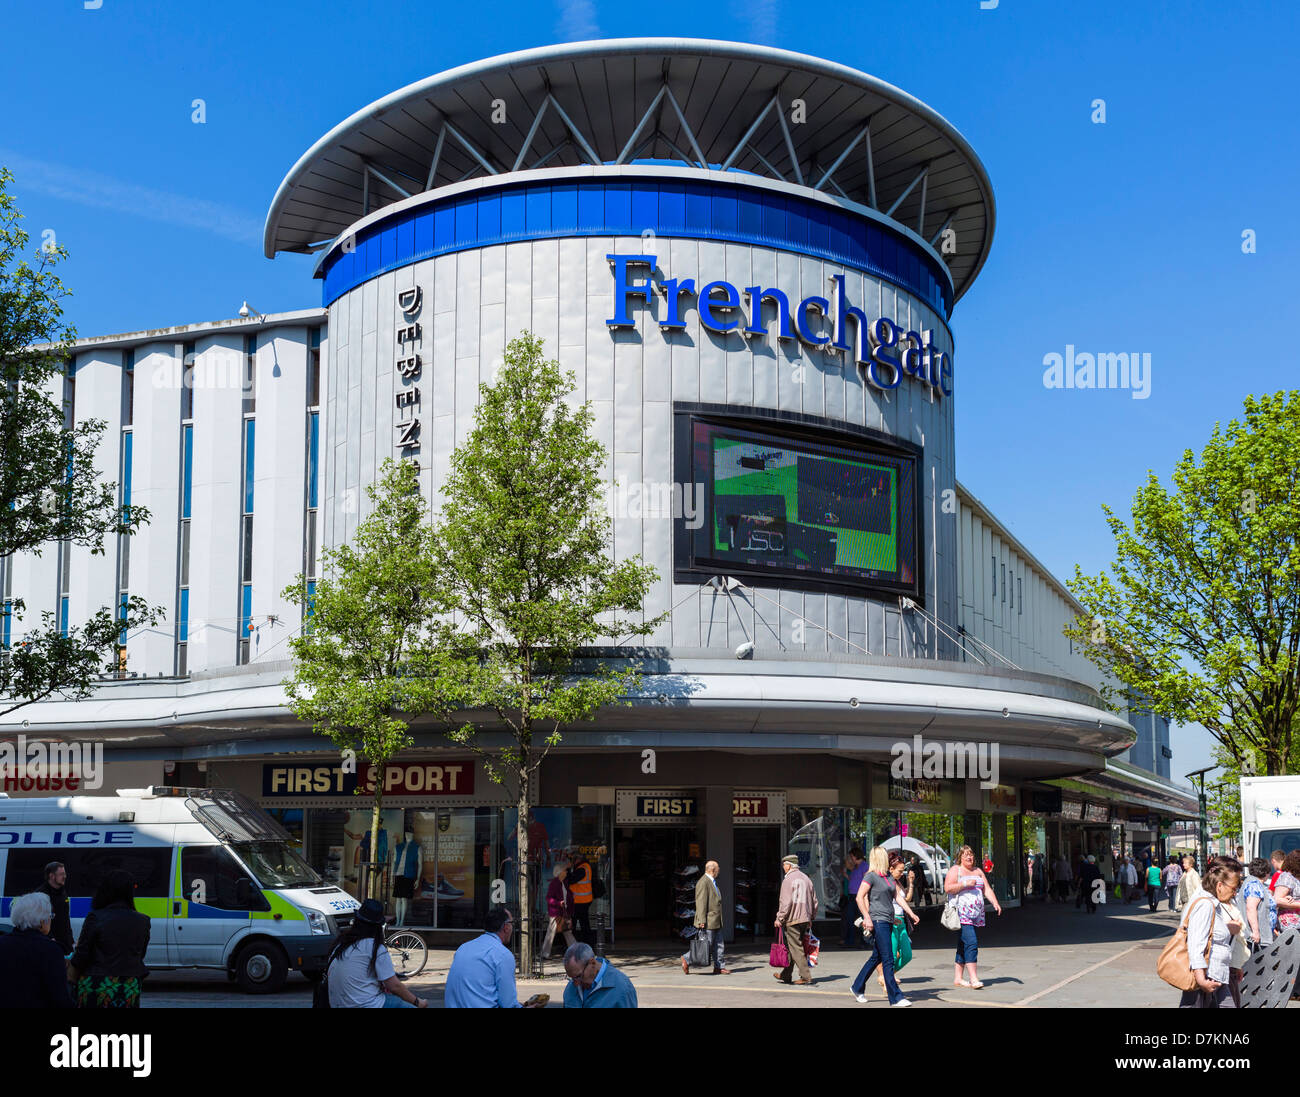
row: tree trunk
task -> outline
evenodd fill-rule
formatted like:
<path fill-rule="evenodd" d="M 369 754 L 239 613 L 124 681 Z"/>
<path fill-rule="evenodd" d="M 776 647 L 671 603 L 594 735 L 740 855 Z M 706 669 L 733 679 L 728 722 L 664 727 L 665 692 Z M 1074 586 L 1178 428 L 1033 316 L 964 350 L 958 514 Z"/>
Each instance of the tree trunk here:
<path fill-rule="evenodd" d="M 522 978 L 530 978 L 532 970 L 531 904 L 528 867 L 529 863 L 530 786 L 526 759 L 524 765 L 520 767 L 518 797 L 518 856 L 520 919 L 519 925 L 520 939 L 520 974 Z"/>
<path fill-rule="evenodd" d="M 379 875 L 373 868 L 378 859 L 378 849 L 384 776 L 386 765 L 373 766 L 371 771 L 375 782 L 375 791 L 372 812 L 370 848 L 368 852 L 370 867 L 367 871 L 366 897 L 382 900 L 379 884 Z"/>

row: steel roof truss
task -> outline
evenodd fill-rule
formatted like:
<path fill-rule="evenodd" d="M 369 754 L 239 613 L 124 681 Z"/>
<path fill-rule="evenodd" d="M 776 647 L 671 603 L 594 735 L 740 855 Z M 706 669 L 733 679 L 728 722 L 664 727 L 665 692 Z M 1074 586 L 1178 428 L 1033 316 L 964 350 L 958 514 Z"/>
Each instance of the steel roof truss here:
<path fill-rule="evenodd" d="M 627 159 L 630 151 L 662 100 L 667 90 L 666 82 L 656 95 L 643 115 L 617 158 L 614 162 L 616 165 L 624 163 Z M 631 158 L 634 160 L 644 146 L 639 146 Z"/>
<path fill-rule="evenodd" d="M 906 199 L 915 187 L 927 175 L 929 165 L 927 164 L 922 166 L 920 170 L 891 206 L 885 213 L 885 217 L 892 217 L 899 207 Z"/>
<path fill-rule="evenodd" d="M 736 158 L 748 144 L 755 131 L 772 108 L 776 106 L 779 114 L 780 109 L 779 96 L 775 93 L 759 113 L 731 152 L 721 164 L 721 171 L 729 170 Z"/>
<path fill-rule="evenodd" d="M 680 124 L 689 139 L 691 147 L 695 154 L 697 162 L 702 169 L 708 170 L 708 164 L 698 144 L 696 137 L 671 89 L 665 88 L 667 97 L 677 116 Z"/>

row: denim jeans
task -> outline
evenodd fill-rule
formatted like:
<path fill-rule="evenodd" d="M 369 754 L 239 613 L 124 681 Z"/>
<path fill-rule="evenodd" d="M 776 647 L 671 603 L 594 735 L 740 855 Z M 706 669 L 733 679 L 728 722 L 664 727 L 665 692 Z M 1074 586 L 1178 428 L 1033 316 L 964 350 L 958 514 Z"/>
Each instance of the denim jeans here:
<path fill-rule="evenodd" d="M 975 964 L 978 960 L 978 945 L 974 926 L 962 923 L 955 956 L 955 964 Z"/>
<path fill-rule="evenodd" d="M 385 993 L 385 1000 L 383 1008 L 418 1008 L 418 1007 L 401 999 L 397 995 L 390 993 Z"/>
<path fill-rule="evenodd" d="M 883 967 L 885 983 L 889 1000 L 892 1005 L 904 997 L 894 977 L 894 960 L 892 944 L 893 919 L 879 920 L 873 923 L 875 933 L 876 947 L 875 952 L 860 971 L 852 984 L 852 991 L 859 996 L 864 992 L 867 980 L 878 965 Z"/>

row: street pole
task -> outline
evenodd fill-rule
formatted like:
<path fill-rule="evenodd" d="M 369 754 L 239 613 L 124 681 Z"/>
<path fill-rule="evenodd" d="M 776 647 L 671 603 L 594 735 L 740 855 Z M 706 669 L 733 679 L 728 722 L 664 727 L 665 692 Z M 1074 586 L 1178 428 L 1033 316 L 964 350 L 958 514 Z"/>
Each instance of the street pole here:
<path fill-rule="evenodd" d="M 1185 775 L 1186 779 L 1199 778 L 1198 789 L 1198 839 L 1200 854 L 1200 863 L 1199 868 L 1203 873 L 1208 857 L 1208 843 L 1207 800 L 1205 792 L 1205 774 L 1219 768 L 1217 765 L 1203 768 Z"/>

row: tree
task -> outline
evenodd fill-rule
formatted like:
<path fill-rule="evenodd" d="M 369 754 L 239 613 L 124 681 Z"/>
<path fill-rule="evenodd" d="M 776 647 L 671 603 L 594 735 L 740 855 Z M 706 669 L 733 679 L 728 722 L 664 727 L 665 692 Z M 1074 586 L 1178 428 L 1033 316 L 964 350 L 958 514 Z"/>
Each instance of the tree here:
<path fill-rule="evenodd" d="M 510 343 L 495 383 L 482 386 L 473 431 L 452 455 L 435 537 L 445 592 L 456 617 L 441 624 L 437 673 L 449 738 L 477 753 L 493 781 L 509 780 L 516 797 L 522 966 L 531 969 L 528 833 L 537 771 L 567 725 L 593 718 L 601 707 L 624 702 L 641 678 L 634 662 L 578 658 L 601 638 L 649 635 L 664 617 L 644 620 L 641 604 L 658 573 L 635 558 L 613 562 L 611 519 L 603 510 L 602 473 L 606 452 L 592 436 L 591 406 L 571 407 L 566 399 L 574 388 L 574 377 L 543 357 L 543 341 L 527 332 Z M 456 709 L 494 712 L 504 732 L 505 746 L 486 744 L 474 724 L 451 719 Z"/>
<path fill-rule="evenodd" d="M 293 675 L 285 684 L 291 710 L 318 734 L 327 735 L 344 754 L 343 772 L 356 772 L 358 756 L 370 763 L 372 798 L 369 861 L 377 861 L 384 780 L 391 757 L 411 745 L 410 723 L 436 704 L 431 624 L 444 609 L 427 505 L 419 493 L 418 472 L 410 463 L 386 461 L 379 482 L 367 488 L 373 511 L 359 524 L 353 543 L 323 551 L 321 577 L 312 591 L 301 574 L 284 592 L 284 598 L 303 607 L 307 617 L 303 633 L 289 642 L 296 660 Z M 370 891 L 377 897 L 377 878 L 372 873 Z M 358 781 L 358 794 L 369 790 Z"/>
<path fill-rule="evenodd" d="M 1238 763 L 1247 752 L 1258 752 L 1269 775 L 1289 772 L 1295 763 L 1292 732 L 1300 705 L 1300 467 L 1300 391 L 1246 398 L 1243 419 L 1215 428 L 1198 461 L 1189 448 L 1173 470 L 1173 490 L 1167 490 L 1152 472 L 1133 498 L 1131 527 L 1103 507 L 1117 547 L 1110 574 L 1086 577 L 1077 566 L 1070 587 L 1088 613 L 1065 630 L 1097 665 L 1115 676 L 1124 700 L 1133 707 L 1149 708 L 1181 723 L 1201 723 Z"/>
<path fill-rule="evenodd" d="M 64 325 L 62 302 L 69 295 L 54 269 L 68 254 L 64 247 L 47 240 L 30 262 L 23 257 L 30 237 L 19 226 L 22 216 L 8 190 L 13 175 L 0 167 L 0 557 L 10 562 L 14 553 L 41 554 L 47 546 L 61 542 L 104 555 L 106 538 L 133 535 L 149 518 L 145 507 L 118 507 L 116 484 L 99 480 L 92 462 L 106 423 L 98 419 L 70 425 L 63 397 L 63 379 L 72 355 L 73 328 Z M 51 696 L 85 697 L 129 629 L 156 623 L 162 613 L 133 596 L 114 608 L 99 609 L 84 625 L 62 629 L 53 612 L 44 612 L 41 625 L 28 630 L 0 659 L 0 716 Z M 25 600 L 19 596 L 2 607 L 5 619 L 23 615 Z"/>

